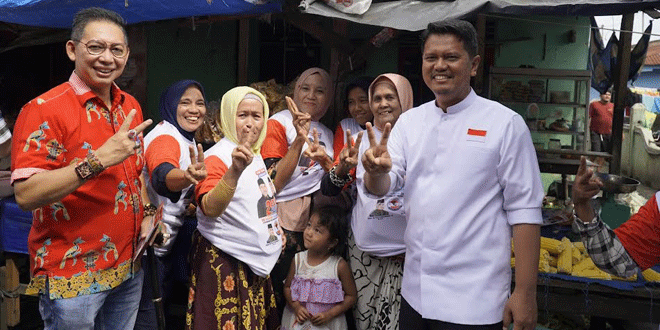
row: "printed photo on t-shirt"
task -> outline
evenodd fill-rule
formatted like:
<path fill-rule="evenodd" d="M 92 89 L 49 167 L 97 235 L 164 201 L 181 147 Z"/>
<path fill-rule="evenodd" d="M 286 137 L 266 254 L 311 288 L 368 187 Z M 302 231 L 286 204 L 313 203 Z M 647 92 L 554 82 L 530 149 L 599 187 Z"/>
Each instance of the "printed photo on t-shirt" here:
<path fill-rule="evenodd" d="M 269 245 L 276 244 L 280 244 L 279 242 L 280 231 L 278 222 L 277 209 L 274 186 L 266 170 L 260 169 L 255 172 L 257 179 L 257 183 L 261 196 L 257 203 L 257 210 L 259 219 L 265 228 L 267 228 L 268 236 L 263 238 L 262 244 Z"/>
<path fill-rule="evenodd" d="M 257 202 L 258 217 L 262 218 L 270 215 L 276 213 L 276 205 L 274 195 L 270 192 L 270 188 L 266 181 L 267 179 L 260 177 L 257 181 L 262 196 Z"/>
<path fill-rule="evenodd" d="M 376 205 L 376 209 L 372 211 L 369 215 L 369 219 L 375 219 L 373 218 L 380 219 L 385 218 L 391 216 L 389 212 L 385 210 L 385 200 L 383 199 L 379 199 Z"/>
<path fill-rule="evenodd" d="M 274 228 L 273 229 L 273 224 L 268 224 L 268 227 L 269 237 L 266 243 L 269 244 L 278 241 L 278 237 Z"/>

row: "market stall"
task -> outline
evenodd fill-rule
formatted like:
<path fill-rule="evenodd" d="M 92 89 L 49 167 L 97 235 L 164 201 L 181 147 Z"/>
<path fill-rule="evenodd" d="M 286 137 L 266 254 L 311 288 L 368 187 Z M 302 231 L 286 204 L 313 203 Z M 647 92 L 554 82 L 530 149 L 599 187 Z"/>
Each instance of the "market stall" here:
<path fill-rule="evenodd" d="M 537 290 L 537 305 L 540 313 L 557 313 L 576 316 L 585 315 L 633 321 L 660 323 L 660 277 L 659 268 L 647 270 L 630 278 L 617 278 L 606 273 L 596 267 L 584 249 L 582 243 L 573 236 L 573 242 L 567 237 L 571 236 L 570 227 L 559 224 L 543 227 L 542 235 L 559 237 L 565 235 L 561 240 L 543 236 L 541 242 Z M 515 270 L 515 258 L 512 258 L 512 266 Z M 515 279 L 511 284 L 515 286 Z"/>

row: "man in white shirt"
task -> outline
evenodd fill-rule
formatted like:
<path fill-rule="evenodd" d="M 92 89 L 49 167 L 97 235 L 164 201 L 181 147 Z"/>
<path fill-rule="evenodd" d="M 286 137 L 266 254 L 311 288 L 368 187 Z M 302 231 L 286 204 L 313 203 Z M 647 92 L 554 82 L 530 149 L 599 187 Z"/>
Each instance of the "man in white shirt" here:
<path fill-rule="evenodd" d="M 371 146 L 361 159 L 365 168 L 365 186 L 371 193 L 381 196 L 404 185 L 405 207 L 407 222 L 405 237 L 406 251 L 402 288 L 401 329 L 501 329 L 513 323 L 516 330 L 534 329 L 537 315 L 536 290 L 541 212 L 543 193 L 538 164 L 529 131 L 521 116 L 500 104 L 477 96 L 470 86 L 470 78 L 476 75 L 480 59 L 477 53 L 476 31 L 470 23 L 458 20 L 430 23 L 422 35 L 423 54 L 422 75 L 427 86 L 434 92 L 435 100 L 412 109 L 401 115 L 394 129 L 386 128 L 380 142 L 376 142 L 372 130 L 368 130 Z M 516 259 L 515 288 L 511 294 L 511 269 L 509 263 L 512 237 Z"/>

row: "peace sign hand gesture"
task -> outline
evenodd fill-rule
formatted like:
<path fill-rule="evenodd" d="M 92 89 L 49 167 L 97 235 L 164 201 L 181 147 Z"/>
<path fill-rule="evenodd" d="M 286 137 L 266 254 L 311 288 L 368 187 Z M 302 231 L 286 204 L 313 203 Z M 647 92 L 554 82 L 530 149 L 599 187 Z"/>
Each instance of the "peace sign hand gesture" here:
<path fill-rule="evenodd" d="M 340 162 L 336 170 L 338 176 L 345 177 L 351 169 L 356 167 L 358 163 L 358 156 L 361 142 L 363 134 L 363 132 L 359 132 L 356 141 L 354 142 L 349 129 L 347 129 L 346 134 L 346 144 L 339 154 L 339 158 Z"/>
<path fill-rule="evenodd" d="M 293 118 L 293 124 L 296 129 L 297 134 L 296 138 L 303 139 L 307 139 L 311 122 L 311 117 L 310 115 L 299 110 L 295 103 L 290 97 L 286 96 L 285 99 L 290 112 Z"/>
<path fill-rule="evenodd" d="M 372 175 L 376 175 L 387 174 L 390 170 L 392 166 L 392 162 L 387 149 L 387 144 L 391 129 L 391 123 L 386 123 L 380 142 L 376 142 L 375 137 L 371 123 L 366 123 L 367 132 L 370 144 L 370 148 L 366 150 L 362 158 L 362 162 L 366 172 Z"/>
<path fill-rule="evenodd" d="M 137 149 L 141 148 L 141 143 L 138 135 L 152 123 L 152 119 L 147 119 L 132 129 L 129 128 L 136 114 L 136 110 L 132 109 L 126 117 L 124 121 L 116 133 L 107 140 L 102 146 L 97 149 L 95 153 L 102 165 L 106 168 L 120 163 L 131 155 L 135 154 Z"/>
<path fill-rule="evenodd" d="M 308 146 L 306 150 L 304 151 L 303 155 L 308 158 L 312 159 L 318 163 L 322 162 L 327 156 L 324 145 L 320 145 L 317 128 L 313 128 L 312 135 L 313 133 L 313 141 L 310 141 L 305 135 L 305 140 Z"/>
<path fill-rule="evenodd" d="M 194 146 L 189 146 L 191 164 L 184 173 L 184 177 L 192 184 L 196 184 L 205 179 L 207 175 L 207 172 L 205 167 L 203 149 L 200 143 L 197 146 L 197 154 L 195 157 L 195 150 Z"/>
<path fill-rule="evenodd" d="M 254 155 L 251 150 L 249 139 L 250 132 L 245 132 L 245 134 L 241 134 L 239 142 L 236 148 L 232 152 L 232 163 L 231 167 L 234 167 L 238 174 L 242 173 L 248 165 L 250 165 L 253 159 Z"/>
<path fill-rule="evenodd" d="M 311 159 L 315 162 L 321 165 L 321 166 L 327 173 L 332 168 L 333 162 L 330 156 L 328 156 L 323 145 L 320 144 L 320 140 L 318 132 L 315 127 L 313 130 L 313 137 L 314 141 L 310 141 L 305 135 L 303 140 L 307 143 L 308 147 L 303 153 L 303 156 Z"/>

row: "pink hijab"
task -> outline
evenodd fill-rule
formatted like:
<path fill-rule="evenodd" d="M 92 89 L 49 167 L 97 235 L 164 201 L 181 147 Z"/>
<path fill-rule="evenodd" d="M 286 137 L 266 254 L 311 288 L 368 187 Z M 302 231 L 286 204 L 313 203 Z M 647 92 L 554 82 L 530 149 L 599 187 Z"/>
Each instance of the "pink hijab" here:
<path fill-rule="evenodd" d="M 326 98 L 325 102 L 322 106 L 325 113 L 330 106 L 334 98 L 334 90 L 331 77 L 328 72 L 320 68 L 314 67 L 306 70 L 300 75 L 296 82 L 294 92 L 294 96 L 300 92 L 302 85 L 307 78 L 313 74 L 319 74 L 322 79 L 323 86 L 326 92 Z"/>
<path fill-rule="evenodd" d="M 405 77 L 398 74 L 386 73 L 378 76 L 371 84 L 368 92 L 370 105 L 372 101 L 372 95 L 374 91 L 376 85 L 383 82 L 385 80 L 394 85 L 396 91 L 400 102 L 402 113 L 412 108 L 413 106 L 413 94 L 411 85 Z"/>

